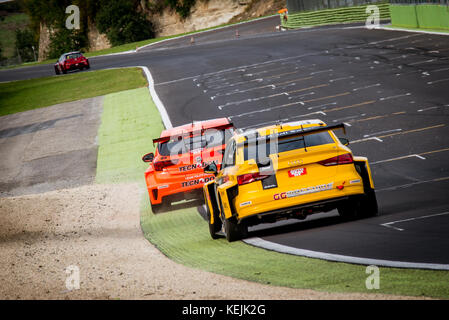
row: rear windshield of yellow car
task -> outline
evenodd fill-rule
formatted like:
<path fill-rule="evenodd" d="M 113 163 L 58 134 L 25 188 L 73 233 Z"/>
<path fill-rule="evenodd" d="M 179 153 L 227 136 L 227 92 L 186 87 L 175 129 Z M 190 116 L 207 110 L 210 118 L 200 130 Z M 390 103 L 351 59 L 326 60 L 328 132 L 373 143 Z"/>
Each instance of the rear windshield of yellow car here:
<path fill-rule="evenodd" d="M 252 159 L 265 158 L 272 154 L 280 153 L 289 151 L 322 145 L 329 144 L 334 144 L 335 142 L 330 135 L 329 132 L 321 132 L 319 133 L 306 135 L 304 136 L 299 136 L 287 137 L 279 139 L 277 145 L 270 144 L 269 141 L 266 143 L 245 145 L 244 150 L 244 157 L 245 161 Z"/>

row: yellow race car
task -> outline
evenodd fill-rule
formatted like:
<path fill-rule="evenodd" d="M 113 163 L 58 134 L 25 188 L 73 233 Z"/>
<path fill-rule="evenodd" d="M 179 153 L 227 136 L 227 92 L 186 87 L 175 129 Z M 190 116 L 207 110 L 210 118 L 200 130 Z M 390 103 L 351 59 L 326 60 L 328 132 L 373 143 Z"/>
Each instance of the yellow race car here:
<path fill-rule="evenodd" d="M 217 239 L 221 230 L 225 234 L 228 241 L 234 241 L 246 237 L 249 226 L 292 218 L 303 219 L 312 214 L 337 209 L 340 215 L 347 219 L 377 215 L 378 210 L 373 181 L 368 160 L 364 157 L 354 157 L 348 146 L 350 142 L 345 138 L 338 138 L 334 130 L 341 129 L 345 132 L 344 124 L 328 126 L 321 120 L 308 120 L 275 125 L 235 134 L 227 143 L 220 172 L 214 162 L 204 168 L 205 173 L 215 174 L 215 179 L 204 185 L 203 189 L 211 237 Z"/>

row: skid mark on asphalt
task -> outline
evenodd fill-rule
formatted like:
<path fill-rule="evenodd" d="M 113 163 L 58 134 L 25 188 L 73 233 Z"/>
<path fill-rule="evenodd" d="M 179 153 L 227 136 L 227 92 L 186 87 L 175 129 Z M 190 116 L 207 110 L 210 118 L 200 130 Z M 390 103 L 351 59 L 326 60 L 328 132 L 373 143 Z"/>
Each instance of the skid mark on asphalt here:
<path fill-rule="evenodd" d="M 41 122 L 18 127 L 16 127 L 0 130 L 0 139 L 12 137 L 32 133 L 43 130 L 49 129 L 54 127 L 57 122 L 70 119 L 82 117 L 84 114 L 78 114 L 74 115 Z"/>

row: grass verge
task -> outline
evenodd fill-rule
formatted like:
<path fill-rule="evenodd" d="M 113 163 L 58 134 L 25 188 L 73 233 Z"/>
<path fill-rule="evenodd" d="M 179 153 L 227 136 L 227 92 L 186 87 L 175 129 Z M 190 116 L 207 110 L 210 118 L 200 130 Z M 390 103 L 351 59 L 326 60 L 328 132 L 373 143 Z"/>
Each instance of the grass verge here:
<path fill-rule="evenodd" d="M 78 100 L 107 94 L 135 88 L 143 87 L 147 85 L 147 81 L 140 68 L 129 68 L 125 69 L 104 70 L 88 72 L 80 72 L 62 76 L 54 76 L 37 79 L 24 80 L 4 83 L 0 83 L 0 116 L 53 105 L 60 103 Z"/>
<path fill-rule="evenodd" d="M 368 290 L 365 284 L 367 277 L 366 266 L 354 265 L 307 258 L 274 252 L 250 246 L 242 242 L 229 243 L 224 239 L 212 240 L 209 235 L 207 225 L 197 212 L 195 208 L 156 215 L 151 212 L 147 197 L 143 197 L 142 204 L 141 224 L 145 237 L 167 256 L 177 262 L 188 266 L 234 277 L 266 284 L 330 292 L 382 293 L 387 294 L 441 298 L 449 298 L 449 272 L 443 271 L 411 270 L 388 268 L 380 268 L 380 290 Z"/>
<path fill-rule="evenodd" d="M 365 284 L 367 277 L 365 266 L 338 263 L 283 254 L 253 247 L 241 242 L 228 243 L 225 239 L 213 240 L 209 237 L 207 225 L 194 208 L 181 210 L 155 215 L 151 211 L 147 195 L 145 191 L 142 200 L 141 224 L 145 237 L 167 256 L 177 262 L 187 266 L 260 283 L 298 288 L 304 288 L 330 292 L 349 292 L 376 293 L 443 298 L 449 298 L 449 272 L 387 268 L 380 268 L 380 290 L 367 290 Z M 97 174 L 97 182 L 109 182 L 138 181 L 144 184 L 143 175 L 146 165 L 141 162 L 140 158 L 143 153 L 152 151 L 151 139 L 158 136 L 163 128 L 161 119 L 146 90 L 138 89 L 111 95 L 106 97 L 99 137 L 99 150 Z"/>
<path fill-rule="evenodd" d="M 151 99 L 147 88 L 142 88 L 106 95 L 103 105 L 102 122 L 99 129 L 98 138 L 99 148 L 98 153 L 96 183 L 112 183 L 138 181 L 144 182 L 143 178 L 143 174 L 148 165 L 142 162 L 141 157 L 146 153 L 154 151 L 152 142 L 152 138 L 158 136 L 163 129 L 163 124 L 156 107 Z"/>

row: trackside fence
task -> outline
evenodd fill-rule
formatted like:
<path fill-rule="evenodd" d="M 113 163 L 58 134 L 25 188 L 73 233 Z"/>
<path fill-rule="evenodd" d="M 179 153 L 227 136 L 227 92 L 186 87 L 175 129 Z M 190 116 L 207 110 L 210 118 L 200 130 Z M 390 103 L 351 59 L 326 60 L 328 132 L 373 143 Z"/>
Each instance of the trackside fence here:
<path fill-rule="evenodd" d="M 286 18 L 281 14 L 281 23 L 284 28 L 298 28 L 310 26 L 331 24 L 355 22 L 359 22 L 366 21 L 368 15 L 366 12 L 367 5 L 377 5 L 380 11 L 380 20 L 389 20 L 390 16 L 389 3 L 384 1 L 381 2 L 374 2 L 370 4 L 358 6 L 337 8 L 335 9 L 328 9 L 315 11 L 295 12 L 289 12 Z"/>
<path fill-rule="evenodd" d="M 449 0 L 431 0 L 427 1 L 409 0 L 392 0 L 390 8 L 392 25 L 400 27 L 428 29 L 438 29 L 449 30 Z"/>

